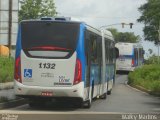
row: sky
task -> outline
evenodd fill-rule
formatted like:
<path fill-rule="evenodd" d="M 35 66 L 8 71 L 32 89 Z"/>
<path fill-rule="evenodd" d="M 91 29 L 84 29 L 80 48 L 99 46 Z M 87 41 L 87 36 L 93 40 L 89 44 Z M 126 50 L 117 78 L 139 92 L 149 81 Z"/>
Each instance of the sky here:
<path fill-rule="evenodd" d="M 154 53 L 157 54 L 157 48 L 154 44 L 150 42 L 144 41 L 143 32 L 144 23 L 139 23 L 136 21 L 141 15 L 141 14 L 138 10 L 139 7 L 145 3 L 146 3 L 146 0 L 54 0 L 57 12 L 58 12 L 58 16 L 64 16 L 76 18 L 79 20 L 83 21 L 92 26 L 96 28 L 100 28 L 101 26 L 105 26 L 113 24 L 122 23 L 126 23 L 126 24 L 130 23 L 134 23 L 132 30 L 128 25 L 124 26 L 124 29 L 120 24 L 118 25 L 109 26 L 106 28 L 111 28 L 109 27 L 115 28 L 120 32 L 134 32 L 136 36 L 137 35 L 140 35 L 141 39 L 142 38 L 140 43 L 142 44 L 146 53 L 148 53 L 148 49 L 150 48 L 153 49 Z"/>

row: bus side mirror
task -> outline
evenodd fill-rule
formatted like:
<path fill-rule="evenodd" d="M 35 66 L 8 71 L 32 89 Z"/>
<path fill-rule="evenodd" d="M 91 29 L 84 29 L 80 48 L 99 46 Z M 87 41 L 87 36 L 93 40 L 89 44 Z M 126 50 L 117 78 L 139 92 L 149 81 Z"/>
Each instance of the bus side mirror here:
<path fill-rule="evenodd" d="M 118 58 L 119 56 L 119 49 L 115 47 L 115 57 Z"/>

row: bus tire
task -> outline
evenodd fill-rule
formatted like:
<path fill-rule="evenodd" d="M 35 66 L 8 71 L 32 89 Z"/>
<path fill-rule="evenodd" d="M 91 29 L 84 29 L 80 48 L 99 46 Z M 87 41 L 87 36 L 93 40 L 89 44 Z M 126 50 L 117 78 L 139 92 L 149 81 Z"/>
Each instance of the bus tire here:
<path fill-rule="evenodd" d="M 105 100 L 107 97 L 107 93 L 104 93 L 104 94 L 100 96 L 100 98 Z"/>
<path fill-rule="evenodd" d="M 94 89 L 92 85 L 91 95 L 90 93 L 90 98 L 88 100 L 84 102 L 83 107 L 86 108 L 90 108 L 92 103 L 93 95 L 93 89 Z"/>
<path fill-rule="evenodd" d="M 86 108 L 90 108 L 91 106 L 91 100 L 90 99 L 88 100 L 83 103 L 83 107 Z"/>
<path fill-rule="evenodd" d="M 90 108 L 91 106 L 91 100 L 89 100 L 88 99 L 86 108 Z"/>
<path fill-rule="evenodd" d="M 111 95 L 111 90 L 109 90 L 108 92 L 107 90 L 107 95 Z"/>

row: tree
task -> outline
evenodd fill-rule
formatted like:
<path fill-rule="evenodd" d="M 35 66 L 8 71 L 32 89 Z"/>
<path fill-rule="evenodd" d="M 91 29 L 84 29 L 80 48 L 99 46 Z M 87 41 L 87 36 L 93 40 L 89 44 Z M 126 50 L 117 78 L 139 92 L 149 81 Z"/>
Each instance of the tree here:
<path fill-rule="evenodd" d="M 143 22 L 145 25 L 145 27 L 143 28 L 145 40 L 152 41 L 156 44 L 158 44 L 159 39 L 158 36 L 158 31 L 160 23 L 160 0 L 147 0 L 147 3 L 144 4 L 138 8 L 139 10 L 142 14 L 138 20 L 136 21 L 141 22 Z"/>
<path fill-rule="evenodd" d="M 152 49 L 148 49 L 149 54 L 151 55 L 153 52 L 153 50 Z"/>
<path fill-rule="evenodd" d="M 47 16 L 48 17 L 52 17 L 56 15 L 57 14 L 55 5 L 53 0 L 22 0 L 20 1 L 21 7 L 21 8 L 19 12 L 19 21 L 29 19 L 35 19 Z"/>
<path fill-rule="evenodd" d="M 134 43 L 139 42 L 140 38 L 140 36 L 133 35 L 135 34 L 131 32 L 124 32 L 126 33 L 118 32 L 118 30 L 113 28 L 112 28 L 107 29 L 111 32 L 116 42 L 127 42 Z"/>

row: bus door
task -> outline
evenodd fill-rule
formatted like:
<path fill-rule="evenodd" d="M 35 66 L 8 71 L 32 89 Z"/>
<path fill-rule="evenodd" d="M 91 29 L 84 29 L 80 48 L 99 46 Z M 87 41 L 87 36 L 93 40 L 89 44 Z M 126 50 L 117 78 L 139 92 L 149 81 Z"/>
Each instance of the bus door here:
<path fill-rule="evenodd" d="M 95 91 L 98 91 L 96 90 L 95 89 L 95 85 L 97 85 L 98 81 L 97 83 L 98 73 L 98 69 L 97 71 L 98 67 L 97 52 L 97 42 L 95 34 L 91 32 L 87 31 L 86 34 L 86 47 L 85 45 L 86 51 L 86 56 L 87 60 L 86 58 L 87 63 L 86 74 L 86 85 L 87 89 L 88 99 L 89 99 L 91 95 L 92 99 L 94 97 L 93 95 Z"/>
<path fill-rule="evenodd" d="M 138 52 L 137 48 L 134 48 L 134 66 L 135 68 L 138 64 Z"/>
<path fill-rule="evenodd" d="M 97 44 L 98 42 L 97 46 L 97 50 L 98 60 L 98 83 L 99 85 L 98 94 L 101 94 L 103 91 L 102 92 L 104 83 L 105 81 L 101 78 L 103 78 L 102 75 L 102 67 L 103 69 L 102 64 L 102 38 L 100 37 L 99 36 L 98 40 Z"/>
<path fill-rule="evenodd" d="M 99 57 L 102 57 L 102 41 L 98 40 L 98 35 L 91 33 L 93 32 L 88 32 L 86 36 L 87 37 L 88 35 L 88 40 L 85 41 L 88 41 L 86 48 L 87 52 L 86 54 L 87 58 L 87 66 L 86 79 L 87 79 L 86 83 L 86 87 L 89 87 L 90 85 L 90 88 L 88 88 L 88 98 L 89 96 L 90 92 L 93 97 L 96 97 L 92 95 L 98 95 L 99 93 L 99 84 L 101 84 L 101 67 L 102 61 L 101 63 L 102 59 Z"/>

